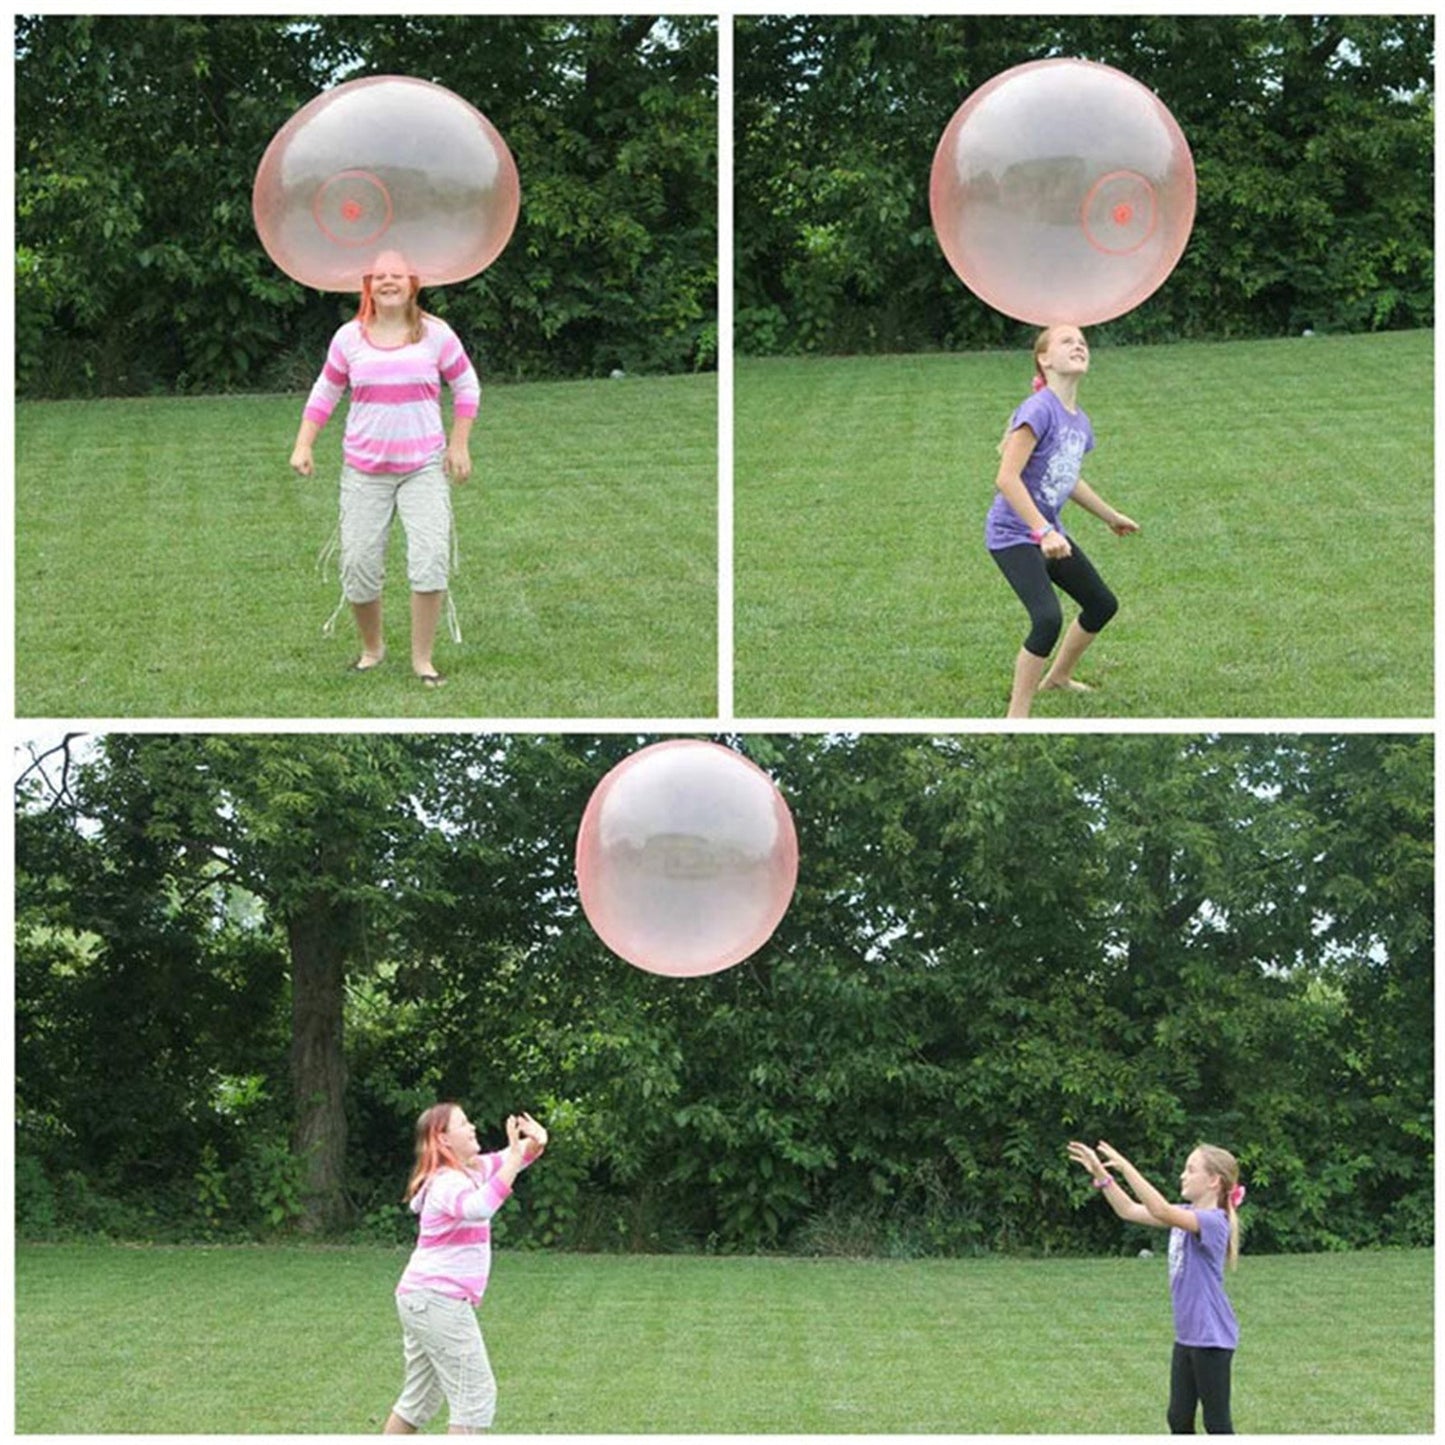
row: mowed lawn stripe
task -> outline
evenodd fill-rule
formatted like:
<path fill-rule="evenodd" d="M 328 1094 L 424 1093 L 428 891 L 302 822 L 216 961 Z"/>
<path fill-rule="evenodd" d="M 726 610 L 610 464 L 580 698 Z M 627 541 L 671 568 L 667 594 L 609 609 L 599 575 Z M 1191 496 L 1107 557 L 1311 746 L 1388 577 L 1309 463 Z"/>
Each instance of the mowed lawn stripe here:
<path fill-rule="evenodd" d="M 452 584 L 464 642 L 441 641 L 435 657 L 453 686 L 428 694 L 409 675 L 405 551 L 397 527 L 387 561 L 387 665 L 363 679 L 346 673 L 357 642 L 345 611 L 332 638 L 320 631 L 340 596 L 334 563 L 322 574 L 317 559 L 336 522 L 340 418 L 322 435 L 314 478 L 297 479 L 286 466 L 302 398 L 250 397 L 25 404 L 17 408 L 16 599 L 16 706 L 20 716 L 189 717 L 550 717 L 711 716 L 716 709 L 716 379 L 700 376 L 488 388 L 472 445 L 474 479 L 453 493 L 461 564 Z"/>
<path fill-rule="evenodd" d="M 501 1392 L 496 1427 L 508 1433 L 1162 1433 L 1172 1332 L 1165 1258 L 913 1260 L 879 1261 L 543 1254 L 498 1250 L 481 1319 Z M 400 1337 L 391 1296 L 407 1251 L 389 1247 L 144 1247 L 20 1245 L 16 1260 L 17 1426 L 23 1432 L 357 1433 L 378 1429 L 400 1385 Z M 1235 1423 L 1249 1433 L 1428 1433 L 1433 1427 L 1433 1253 L 1418 1250 L 1244 1258 L 1228 1285 L 1243 1327 L 1235 1369 Z"/>
<path fill-rule="evenodd" d="M 1080 669 L 1097 694 L 1043 694 L 1034 709 L 1038 718 L 1429 717 L 1433 705 L 1433 546 L 1432 333 L 1413 333 L 1149 347 L 1097 347 L 1081 395 L 1099 441 L 1083 473 L 1107 499 L 1142 523 L 1141 536 L 1120 539 L 1075 506 L 1065 520 L 1120 598 L 1122 608 Z M 745 717 L 999 717 L 1006 704 L 1012 660 L 1027 629 L 1024 613 L 981 544 L 1003 425 L 1029 385 L 1028 352 L 740 362 L 735 389 L 735 680 L 737 713 Z"/>

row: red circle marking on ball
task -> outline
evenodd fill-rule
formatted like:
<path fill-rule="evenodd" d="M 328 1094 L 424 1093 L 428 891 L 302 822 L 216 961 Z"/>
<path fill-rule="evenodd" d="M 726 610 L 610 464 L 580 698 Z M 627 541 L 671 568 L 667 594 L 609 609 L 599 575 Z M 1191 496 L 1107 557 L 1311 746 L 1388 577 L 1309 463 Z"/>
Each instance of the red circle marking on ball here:
<path fill-rule="evenodd" d="M 1140 250 L 1153 236 L 1159 221 L 1159 210 L 1154 188 L 1145 177 L 1129 170 L 1117 170 L 1100 177 L 1088 191 L 1080 208 L 1080 219 L 1086 239 L 1095 250 L 1110 256 L 1128 256 Z M 1126 186 L 1134 193 L 1135 201 L 1121 200 L 1108 204 L 1106 187 L 1116 191 Z M 1119 229 L 1132 228 L 1116 240 L 1103 234 L 1105 215 Z M 1090 213 L 1097 200 L 1102 213 L 1096 218 L 1101 232 L 1097 235 L 1090 223 Z M 1136 204 L 1143 208 L 1136 215 Z"/>
<path fill-rule="evenodd" d="M 331 241 L 338 245 L 353 248 L 375 241 L 390 227 L 393 219 L 392 201 L 386 186 L 376 175 L 364 170 L 353 169 L 338 172 L 323 183 L 313 197 L 312 214 L 318 228 Z M 326 214 L 328 193 L 334 187 L 361 190 L 379 204 L 379 215 L 366 233 L 361 235 L 337 234 L 327 222 Z M 342 193 L 334 213 L 340 220 L 353 225 L 366 216 L 367 209 L 363 199 Z"/>

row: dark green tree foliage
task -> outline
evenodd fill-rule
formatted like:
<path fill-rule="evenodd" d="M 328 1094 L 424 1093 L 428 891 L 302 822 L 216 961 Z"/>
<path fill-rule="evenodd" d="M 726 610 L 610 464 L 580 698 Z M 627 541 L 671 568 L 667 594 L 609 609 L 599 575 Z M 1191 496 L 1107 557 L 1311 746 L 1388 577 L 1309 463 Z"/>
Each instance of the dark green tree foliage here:
<path fill-rule="evenodd" d="M 248 1098 L 272 1100 L 284 1119 L 293 1169 L 286 1181 L 287 1210 L 315 1231 L 345 1223 L 346 1071 L 342 1049 L 346 975 L 365 970 L 373 938 L 385 938 L 398 887 L 418 887 L 416 873 L 398 885 L 392 854 L 422 827 L 407 807 L 414 751 L 385 736 L 353 739 L 122 735 L 108 739 L 103 762 L 83 769 L 80 806 L 96 833 L 63 887 L 53 873 L 47 884 L 67 902 L 59 914 L 86 1010 L 110 1043 L 90 1045 L 86 1088 L 117 1075 L 131 1094 L 128 1109 L 114 1109 L 114 1085 L 104 1085 L 100 1106 L 111 1130 L 134 1118 L 144 1133 L 160 1129 L 162 1142 L 146 1151 L 167 1159 L 167 1167 L 201 1166 L 206 1129 L 184 1138 L 200 1119 L 217 1129 L 232 1106 L 219 1078 L 265 1080 Z M 230 1071 L 206 1041 L 228 1039 L 230 993 L 242 994 L 244 1031 Z M 272 1023 L 270 1046 L 246 1067 L 257 1021 Z M 47 1110 L 73 1129 L 85 1124 L 72 1103 Z M 21 1027 L 44 1070 L 44 1020 L 34 1038 Z M 241 918 L 230 914 L 237 892 L 252 902 Z M 114 1166 L 133 1165 L 128 1139 Z"/>
<path fill-rule="evenodd" d="M 129 767 L 127 739 L 111 739 L 107 776 L 84 775 L 84 804 L 70 789 L 83 770 L 53 760 L 54 778 L 33 771 L 22 784 L 22 795 L 44 803 L 18 816 L 27 855 L 16 871 L 16 1068 L 28 1081 L 17 1095 L 17 1129 L 27 1161 L 46 1160 L 48 1181 L 19 1168 L 28 1205 L 53 1216 L 57 1194 L 71 1222 L 123 1233 L 165 1227 L 185 1212 L 190 1174 L 206 1151 L 226 1147 L 227 1116 L 213 1098 L 214 1082 L 223 1077 L 257 1076 L 285 1089 L 284 963 L 267 920 L 224 885 L 209 889 L 188 878 L 152 789 L 141 785 Z M 255 1119 L 248 1150 L 279 1122 L 270 1114 Z M 81 808 L 92 824 L 77 830 Z"/>
<path fill-rule="evenodd" d="M 517 159 L 524 193 L 519 227 L 505 254 L 478 279 L 425 294 L 425 304 L 456 326 L 486 375 L 501 377 L 593 376 L 612 370 L 683 371 L 712 366 L 716 348 L 716 33 L 711 18 L 616 17 L 191 17 L 47 15 L 17 21 L 17 374 L 23 395 L 304 388 L 314 379 L 333 329 L 355 311 L 354 300 L 308 292 L 277 271 L 255 238 L 250 203 L 255 168 L 275 131 L 302 105 L 339 80 L 380 73 L 410 74 L 449 86 L 495 120 Z"/>
<path fill-rule="evenodd" d="M 1115 65 L 1157 92 L 1189 137 L 1198 176 L 1198 209 L 1191 243 L 1170 281 L 1134 313 L 1097 330 L 1105 337 L 1138 340 L 1291 334 L 1307 328 L 1350 331 L 1428 326 L 1433 320 L 1433 22 L 1430 16 L 778 16 L 740 17 L 736 23 L 736 333 L 739 350 L 753 354 L 974 348 L 1016 339 L 1020 327 L 974 298 L 950 271 L 931 231 L 927 191 L 933 151 L 952 112 L 981 83 L 1015 64 L 1067 54 Z"/>
<path fill-rule="evenodd" d="M 552 1126 L 555 1144 L 500 1227 L 509 1239 L 560 1246 L 937 1252 L 1137 1249 L 1064 1158 L 1068 1138 L 1111 1139 L 1164 1182 L 1202 1138 L 1235 1149 L 1252 1190 L 1246 1219 L 1256 1251 L 1430 1242 L 1433 1232 L 1432 740 L 1400 737 L 750 737 L 734 740 L 780 780 L 798 822 L 803 867 L 794 903 L 770 945 L 732 971 L 692 982 L 655 978 L 613 959 L 580 917 L 571 867 L 576 825 L 595 782 L 643 738 L 459 737 L 111 738 L 64 782 L 27 775 L 17 817 L 17 1110 L 23 1229 L 254 1231 L 287 1223 L 334 1229 L 338 1218 L 406 1237 L 396 1198 L 409 1163 L 411 1119 L 435 1097 L 457 1097 L 493 1128 L 508 1111 L 529 1106 Z M 344 1107 L 307 1099 L 296 1069 L 297 915 L 323 909 L 345 974 L 342 1016 L 327 1015 L 344 1071 Z"/>

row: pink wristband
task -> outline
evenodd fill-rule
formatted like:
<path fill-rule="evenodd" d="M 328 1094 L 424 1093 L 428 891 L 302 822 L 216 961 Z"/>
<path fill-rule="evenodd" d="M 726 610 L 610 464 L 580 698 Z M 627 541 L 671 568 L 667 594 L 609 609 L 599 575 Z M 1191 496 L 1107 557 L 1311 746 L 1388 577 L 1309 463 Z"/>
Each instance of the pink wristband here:
<path fill-rule="evenodd" d="M 1094 1189 L 1105 1189 L 1111 1186 L 1114 1182 L 1113 1177 L 1107 1175 L 1102 1179 L 1095 1179 L 1091 1181 Z"/>

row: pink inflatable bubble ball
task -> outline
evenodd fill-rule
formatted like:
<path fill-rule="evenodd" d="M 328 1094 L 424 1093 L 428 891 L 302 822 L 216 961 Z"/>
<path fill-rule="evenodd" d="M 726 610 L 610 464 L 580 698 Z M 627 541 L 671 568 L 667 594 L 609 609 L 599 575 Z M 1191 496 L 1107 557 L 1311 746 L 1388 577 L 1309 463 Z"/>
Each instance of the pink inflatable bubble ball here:
<path fill-rule="evenodd" d="M 518 219 L 520 196 L 516 165 L 500 134 L 486 117 L 445 87 L 409 77 L 376 76 L 343 83 L 310 101 L 279 130 L 262 157 L 253 186 L 253 213 L 259 238 L 275 264 L 293 279 L 321 291 L 358 292 L 366 265 L 383 249 L 405 253 L 425 286 L 466 280 L 488 267 L 504 250 Z"/>
<path fill-rule="evenodd" d="M 798 855 L 796 835 L 789 808 L 771 779 L 749 760 L 727 748 L 706 741 L 676 740 L 645 747 L 612 769 L 596 787 L 585 810 L 576 845 L 577 876 L 583 911 L 606 947 L 640 969 L 677 978 L 714 974 L 746 959 L 768 940 L 787 910 L 796 884 Z"/>
<path fill-rule="evenodd" d="M 972 292 L 1004 315 L 1041 326 L 1067 322 L 1088 327 L 1135 309 L 1167 279 L 1185 249 L 1195 214 L 1195 171 L 1186 138 L 1165 106 L 1142 84 L 1113 67 L 1076 59 L 1052 59 L 1020 65 L 989 80 L 966 99 L 945 128 L 931 167 L 930 204 L 934 229 L 949 264 Z"/>

